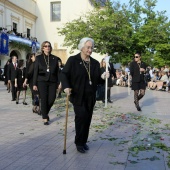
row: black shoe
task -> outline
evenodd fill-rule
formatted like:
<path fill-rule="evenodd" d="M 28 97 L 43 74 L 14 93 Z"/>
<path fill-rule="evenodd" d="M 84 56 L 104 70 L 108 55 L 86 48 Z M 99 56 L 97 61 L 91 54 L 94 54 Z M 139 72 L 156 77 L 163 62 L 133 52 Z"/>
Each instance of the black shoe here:
<path fill-rule="evenodd" d="M 82 146 L 75 146 L 77 147 L 77 151 L 81 153 L 85 153 L 84 147 Z"/>
<path fill-rule="evenodd" d="M 87 144 L 84 144 L 83 149 L 85 150 L 89 150 L 89 148 Z"/>
<path fill-rule="evenodd" d="M 25 102 L 23 102 L 23 105 L 27 105 L 27 103 Z"/>
<path fill-rule="evenodd" d="M 60 95 L 58 95 L 57 98 L 62 98 L 62 96 Z"/>
<path fill-rule="evenodd" d="M 11 101 L 16 101 L 16 99 L 12 99 Z"/>
<path fill-rule="evenodd" d="M 140 106 L 137 106 L 137 110 L 140 111 L 141 111 L 141 110 Z"/>
<path fill-rule="evenodd" d="M 16 101 L 16 104 L 18 104 L 20 103 Z"/>
<path fill-rule="evenodd" d="M 37 111 L 38 115 L 42 116 L 40 115 L 42 115 L 40 110 Z"/>
<path fill-rule="evenodd" d="M 44 122 L 44 125 L 49 125 L 49 123 L 48 122 Z"/>
<path fill-rule="evenodd" d="M 136 107 L 138 111 L 141 111 L 141 109 L 139 105 L 136 105 L 138 104 L 134 101 Z"/>
<path fill-rule="evenodd" d="M 36 109 L 33 108 L 32 111 L 33 113 L 37 113 Z"/>
<path fill-rule="evenodd" d="M 113 101 L 109 99 L 108 100 L 109 103 L 113 103 Z"/>

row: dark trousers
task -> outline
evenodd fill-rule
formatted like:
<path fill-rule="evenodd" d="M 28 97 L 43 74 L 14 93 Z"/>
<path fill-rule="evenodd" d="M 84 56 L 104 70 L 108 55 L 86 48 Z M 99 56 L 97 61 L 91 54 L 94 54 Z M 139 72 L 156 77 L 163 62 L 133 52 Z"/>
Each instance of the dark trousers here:
<path fill-rule="evenodd" d="M 15 100 L 16 98 L 16 90 L 17 92 L 15 85 L 15 81 L 11 81 L 11 85 L 12 93 L 12 100 Z"/>
<path fill-rule="evenodd" d="M 95 99 L 94 95 L 92 96 L 88 95 L 84 97 L 82 105 L 74 105 L 73 103 L 75 115 L 75 131 L 76 129 L 75 144 L 78 146 L 83 146 L 87 141 L 89 133 L 89 129 L 91 122 L 93 111 L 93 110 L 95 103 Z"/>
<path fill-rule="evenodd" d="M 38 82 L 38 89 L 41 101 L 41 110 L 42 118 L 44 119 L 48 119 L 48 114 L 54 102 L 56 97 L 56 93 L 57 83 L 52 82 L 48 82 L 42 81 L 44 82 Z"/>

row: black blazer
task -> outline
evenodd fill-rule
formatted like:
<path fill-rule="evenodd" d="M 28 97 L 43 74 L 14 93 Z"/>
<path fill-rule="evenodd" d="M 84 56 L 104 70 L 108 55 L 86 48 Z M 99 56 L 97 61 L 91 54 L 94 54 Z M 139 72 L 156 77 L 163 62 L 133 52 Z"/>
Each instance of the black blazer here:
<path fill-rule="evenodd" d="M 36 85 L 37 87 L 37 82 L 39 81 L 43 82 L 41 81 L 57 82 L 58 80 L 58 69 L 59 69 L 58 65 L 58 61 L 61 60 L 60 58 L 55 56 L 51 54 L 50 53 L 49 60 L 49 64 L 50 70 L 51 71 L 47 72 L 47 66 L 45 62 L 44 55 L 42 54 L 37 56 L 36 57 L 36 58 L 34 66 L 33 82 L 33 86 Z"/>
<path fill-rule="evenodd" d="M 66 64 L 63 69 L 61 75 L 62 88 L 64 89 L 66 88 L 70 88 L 72 89 L 70 97 L 70 100 L 73 104 L 77 105 L 81 105 L 82 104 L 83 96 L 85 92 L 87 77 L 88 75 L 86 70 L 83 64 L 83 62 L 79 53 L 77 55 L 69 57 Z M 90 72 L 92 84 L 93 91 L 94 93 L 94 99 L 96 95 L 97 85 L 101 81 L 100 66 L 99 62 L 91 57 L 90 58 Z"/>
<path fill-rule="evenodd" d="M 15 81 L 16 70 L 13 64 L 14 63 L 10 63 L 8 66 L 8 80 Z"/>
<path fill-rule="evenodd" d="M 140 73 L 139 64 L 138 66 L 137 62 L 134 61 L 130 63 L 130 74 L 132 77 L 132 82 L 140 82 Z M 145 69 L 146 71 L 146 63 L 145 63 L 141 61 L 141 66 L 140 67 Z M 143 75 L 144 77 L 144 73 L 142 73 Z"/>

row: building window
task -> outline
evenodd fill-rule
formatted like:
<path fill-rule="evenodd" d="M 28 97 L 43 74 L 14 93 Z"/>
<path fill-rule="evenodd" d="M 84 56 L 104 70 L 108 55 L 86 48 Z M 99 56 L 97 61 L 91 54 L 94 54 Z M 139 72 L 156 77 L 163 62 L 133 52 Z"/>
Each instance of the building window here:
<path fill-rule="evenodd" d="M 30 30 L 31 29 L 27 28 L 27 38 L 30 38 Z"/>
<path fill-rule="evenodd" d="M 17 23 L 14 23 L 13 21 L 13 31 L 16 35 L 17 31 Z"/>
<path fill-rule="evenodd" d="M 61 21 L 61 2 L 59 1 L 55 2 L 51 2 L 51 21 Z"/>

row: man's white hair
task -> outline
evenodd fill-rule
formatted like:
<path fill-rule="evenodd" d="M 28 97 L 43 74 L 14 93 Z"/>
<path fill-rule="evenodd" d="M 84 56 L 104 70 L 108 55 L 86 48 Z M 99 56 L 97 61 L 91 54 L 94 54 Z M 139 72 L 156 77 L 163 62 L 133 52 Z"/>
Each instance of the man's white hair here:
<path fill-rule="evenodd" d="M 92 38 L 84 37 L 86 38 L 82 38 L 79 43 L 78 45 L 78 49 L 81 51 L 83 47 L 84 47 L 86 42 L 88 41 L 92 42 L 93 49 L 94 47 L 94 40 Z"/>

